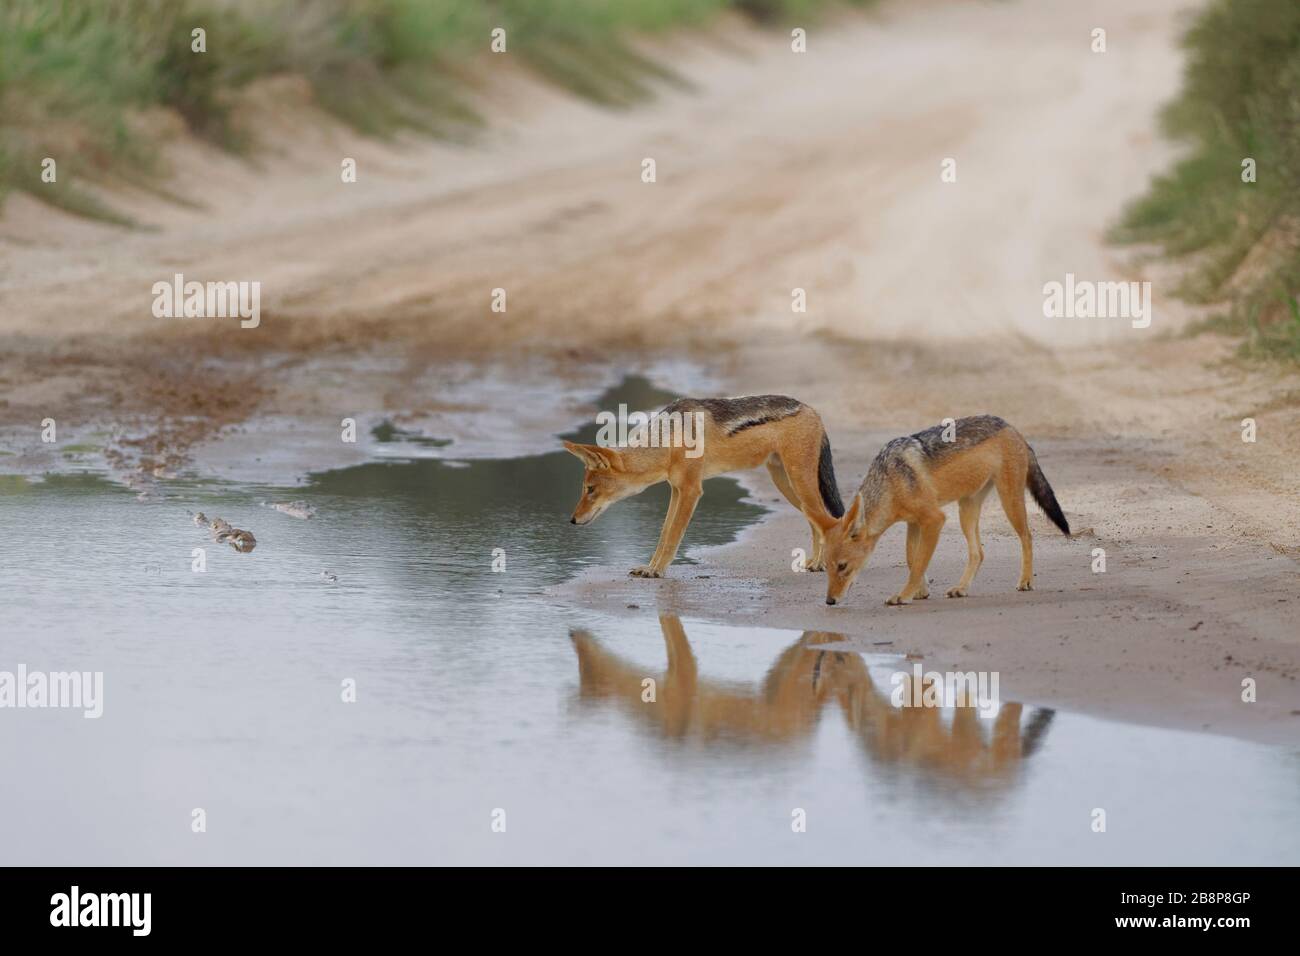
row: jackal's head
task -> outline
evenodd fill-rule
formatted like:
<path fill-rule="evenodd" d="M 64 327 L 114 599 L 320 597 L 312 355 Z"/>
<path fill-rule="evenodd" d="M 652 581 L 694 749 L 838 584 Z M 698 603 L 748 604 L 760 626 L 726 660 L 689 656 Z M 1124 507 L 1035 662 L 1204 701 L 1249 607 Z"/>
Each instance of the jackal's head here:
<path fill-rule="evenodd" d="M 825 532 L 824 556 L 827 575 L 827 605 L 835 605 L 842 600 L 859 572 L 870 556 L 879 538 L 879 533 L 869 534 L 866 523 L 866 507 L 861 493 L 857 493 L 841 519 Z"/>
<path fill-rule="evenodd" d="M 627 472 L 622 454 L 615 449 L 564 441 L 564 448 L 583 461 L 585 468 L 583 478 L 582 493 L 571 518 L 572 524 L 583 525 L 591 523 L 612 504 L 641 490 L 644 486 L 640 484 Z"/>

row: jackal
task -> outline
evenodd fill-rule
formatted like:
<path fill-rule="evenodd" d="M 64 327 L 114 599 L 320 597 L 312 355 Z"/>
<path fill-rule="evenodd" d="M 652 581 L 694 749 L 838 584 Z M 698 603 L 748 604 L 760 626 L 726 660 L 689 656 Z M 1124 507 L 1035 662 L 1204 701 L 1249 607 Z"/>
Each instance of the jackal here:
<path fill-rule="evenodd" d="M 874 460 L 860 488 L 841 520 L 825 529 L 825 555 L 828 574 L 827 605 L 840 601 L 873 551 L 881 534 L 899 520 L 907 523 L 906 555 L 910 574 L 905 586 L 885 603 L 894 606 L 929 597 L 926 571 L 945 520 L 941 506 L 958 500 L 960 521 L 968 546 L 968 561 L 960 581 L 946 592 L 948 597 L 964 597 L 984 557 L 979 535 L 979 516 L 984 497 L 996 487 L 1004 510 L 1022 545 L 1022 564 L 1017 590 L 1032 590 L 1032 544 L 1023 496 L 1026 488 L 1043 511 L 1068 538 L 1070 528 L 1032 450 L 1019 433 L 999 417 L 984 415 L 959 419 L 948 427 L 938 426 L 888 442 Z"/>
<path fill-rule="evenodd" d="M 632 576 L 661 578 L 675 555 L 702 493 L 704 479 L 765 464 L 776 487 L 786 499 L 806 516 L 812 533 L 812 552 L 804 567 L 811 571 L 824 570 L 824 530 L 844 513 L 835 479 L 830 444 L 819 415 L 809 406 L 786 396 L 769 395 L 724 399 L 678 399 L 658 415 L 701 415 L 703 424 L 702 454 L 691 455 L 684 447 L 605 447 L 564 442 L 564 447 L 584 462 L 583 491 L 570 522 L 586 526 L 614 503 L 665 480 L 673 490 L 656 551 L 648 564 L 630 570 Z"/>

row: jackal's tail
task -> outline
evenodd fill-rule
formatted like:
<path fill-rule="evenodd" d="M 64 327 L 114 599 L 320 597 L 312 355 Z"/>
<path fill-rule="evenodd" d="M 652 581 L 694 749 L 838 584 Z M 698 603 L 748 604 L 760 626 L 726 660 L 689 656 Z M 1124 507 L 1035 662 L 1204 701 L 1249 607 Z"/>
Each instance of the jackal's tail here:
<path fill-rule="evenodd" d="M 1031 495 L 1036 503 L 1049 518 L 1068 538 L 1071 534 L 1068 522 L 1058 503 L 1053 490 L 1042 471 L 1031 447 L 1029 451 L 1029 466 L 1026 483 Z"/>
<path fill-rule="evenodd" d="M 833 466 L 832 454 L 828 436 L 823 432 L 818 465 L 818 480 L 820 493 L 826 508 L 833 517 L 839 518 L 844 514 L 845 509 L 840 497 Z"/>

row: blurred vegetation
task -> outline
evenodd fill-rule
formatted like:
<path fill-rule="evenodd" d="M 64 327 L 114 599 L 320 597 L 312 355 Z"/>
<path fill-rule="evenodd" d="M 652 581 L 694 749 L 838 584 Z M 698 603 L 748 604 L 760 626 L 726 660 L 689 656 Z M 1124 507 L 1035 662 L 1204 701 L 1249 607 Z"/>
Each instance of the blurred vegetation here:
<path fill-rule="evenodd" d="M 1192 302 L 1225 304 L 1225 312 L 1201 326 L 1241 335 L 1243 356 L 1275 356 L 1300 361 L 1300 107 L 1300 0 L 1213 0 L 1194 20 L 1182 42 L 1187 55 L 1183 90 L 1162 117 L 1166 133 L 1190 147 L 1184 159 L 1152 183 L 1147 193 L 1128 208 L 1112 236 L 1119 242 L 1158 242 L 1168 256 L 1182 258 L 1189 266 L 1178 294 Z M 1255 160 L 1257 182 L 1243 182 L 1243 160 Z"/>
<path fill-rule="evenodd" d="M 319 106 L 363 132 L 383 136 L 408 128 L 438 136 L 464 137 L 479 121 L 462 97 L 465 84 L 457 64 L 486 52 L 493 28 L 505 28 L 509 52 L 544 77 L 611 108 L 629 106 L 649 96 L 654 82 L 679 82 L 671 70 L 644 57 L 622 39 L 625 35 L 700 24 L 728 8 L 762 21 L 778 21 L 832 5 L 831 0 L 0 0 L 0 202 L 8 190 L 18 189 L 77 213 L 118 222 L 124 221 L 76 184 L 80 181 L 122 179 L 147 188 L 159 171 L 155 141 L 140 118 L 155 107 L 174 110 L 194 134 L 228 150 L 245 150 L 249 139 L 234 115 L 238 91 L 252 80 L 280 74 L 305 77 Z M 57 159 L 57 183 L 41 182 L 41 160 L 48 156 Z M 191 30 L 206 30 L 206 53 L 191 52 Z"/>

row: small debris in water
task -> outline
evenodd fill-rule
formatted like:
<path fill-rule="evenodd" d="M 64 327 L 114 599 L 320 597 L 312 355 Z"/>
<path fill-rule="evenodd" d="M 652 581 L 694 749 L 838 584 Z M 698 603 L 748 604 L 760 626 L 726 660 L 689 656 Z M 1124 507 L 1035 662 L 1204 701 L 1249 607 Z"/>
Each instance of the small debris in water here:
<path fill-rule="evenodd" d="M 223 519 L 219 518 L 213 518 L 210 527 L 214 540 L 224 543 L 229 543 L 235 550 L 245 553 L 254 549 L 257 541 L 251 532 L 235 528 Z"/>
<path fill-rule="evenodd" d="M 626 609 L 638 609 L 641 607 L 637 604 L 628 604 Z"/>
<path fill-rule="evenodd" d="M 1188 629 L 1192 631 L 1196 631 L 1203 625 L 1204 621 L 1199 621 Z"/>
<path fill-rule="evenodd" d="M 282 513 L 292 517 L 305 520 L 313 517 L 315 513 L 313 508 L 307 503 L 303 501 L 270 503 L 269 507 Z"/>
<path fill-rule="evenodd" d="M 235 528 L 219 516 L 209 520 L 201 511 L 192 516 L 195 524 L 201 527 L 207 527 L 215 541 L 229 544 L 237 551 L 241 553 L 251 552 L 256 546 L 257 542 L 251 531 Z"/>
<path fill-rule="evenodd" d="M 338 579 L 337 575 L 327 570 L 322 570 L 320 573 L 320 578 L 328 583 L 337 583 Z"/>

